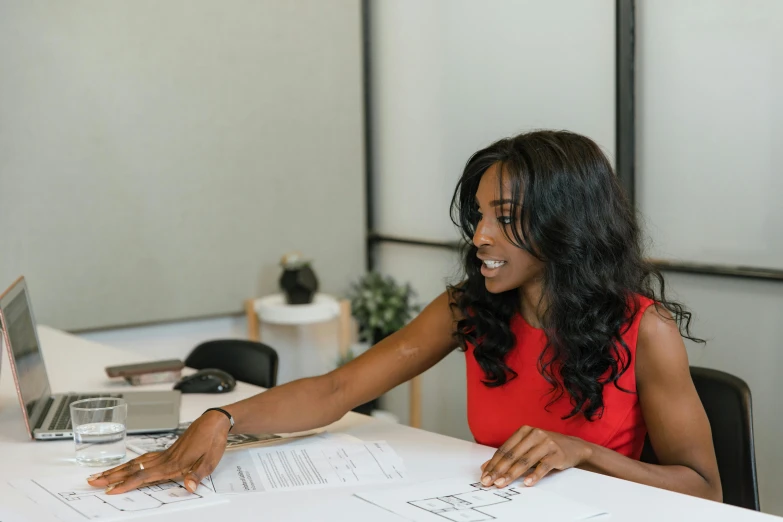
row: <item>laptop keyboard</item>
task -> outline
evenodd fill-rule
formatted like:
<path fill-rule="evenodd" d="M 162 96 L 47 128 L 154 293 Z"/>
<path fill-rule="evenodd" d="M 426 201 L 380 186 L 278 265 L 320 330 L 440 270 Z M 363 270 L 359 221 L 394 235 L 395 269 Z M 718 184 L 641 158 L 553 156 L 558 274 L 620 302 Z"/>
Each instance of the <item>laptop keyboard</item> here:
<path fill-rule="evenodd" d="M 72 425 L 69 405 L 79 400 L 94 398 L 102 398 L 106 397 L 111 398 L 121 398 L 121 395 L 113 394 L 106 394 L 94 395 L 96 394 L 81 395 L 71 394 L 73 395 L 63 396 L 61 400 L 48 429 L 48 431 L 67 431 L 71 429 Z"/>

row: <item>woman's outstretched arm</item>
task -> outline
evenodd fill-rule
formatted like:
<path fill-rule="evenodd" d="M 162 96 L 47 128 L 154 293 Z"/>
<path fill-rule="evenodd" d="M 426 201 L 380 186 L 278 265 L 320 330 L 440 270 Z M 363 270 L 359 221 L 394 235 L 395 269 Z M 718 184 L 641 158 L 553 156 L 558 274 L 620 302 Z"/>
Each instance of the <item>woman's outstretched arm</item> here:
<path fill-rule="evenodd" d="M 325 375 L 293 381 L 225 407 L 235 420 L 233 433 L 280 433 L 301 431 L 325 426 L 339 419 L 354 407 L 373 399 L 430 368 L 457 346 L 453 334 L 455 325 L 448 294 L 444 292 L 422 311 L 409 325 L 391 335 L 351 362 Z M 214 470 L 223 454 L 230 425 L 227 417 L 219 412 L 211 411 L 201 415 L 168 450 L 144 455 L 127 463 L 92 477 L 87 481 L 93 486 L 106 487 L 109 493 L 121 493 L 157 481 L 184 477 L 187 489 L 194 491 L 200 481 Z"/>

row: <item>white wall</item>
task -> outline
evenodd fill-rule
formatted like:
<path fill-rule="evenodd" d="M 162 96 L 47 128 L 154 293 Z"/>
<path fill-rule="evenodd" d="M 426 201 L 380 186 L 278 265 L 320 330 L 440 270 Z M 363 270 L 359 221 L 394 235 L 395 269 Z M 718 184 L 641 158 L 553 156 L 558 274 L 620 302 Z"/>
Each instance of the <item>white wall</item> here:
<path fill-rule="evenodd" d="M 469 0 L 397 0 L 371 2 L 371 65 L 374 171 L 375 228 L 386 234 L 441 240 L 457 237 L 447 213 L 451 195 L 469 155 L 501 138 L 537 128 L 562 128 L 592 136 L 612 158 L 615 144 L 614 1 L 576 2 L 572 0 L 496 0 L 488 3 Z"/>
<path fill-rule="evenodd" d="M 77 334 L 90 340 L 141 354 L 152 359 L 160 359 L 166 357 L 185 359 L 192 349 L 200 343 L 211 339 L 224 338 L 246 338 L 247 331 L 244 316 L 231 316 L 218 318 L 135 327 L 84 332 Z"/>
<path fill-rule="evenodd" d="M 364 264 L 365 232 L 361 21 L 360 0 L 184 0 L 68 0 L 0 1 L 0 225 L 3 241 L 0 281 L 11 282 L 22 273 L 27 277 L 40 321 L 60 328 L 87 329 L 235 313 L 247 297 L 276 290 L 280 256 L 298 249 L 313 259 L 323 292 L 343 292 Z"/>
<path fill-rule="evenodd" d="M 780 171 L 783 136 L 783 59 L 783 2 L 776 0 L 659 0 L 637 2 L 637 204 L 648 219 L 649 231 L 655 241 L 650 254 L 668 259 L 783 269 L 783 207 L 779 200 L 783 187 Z"/>

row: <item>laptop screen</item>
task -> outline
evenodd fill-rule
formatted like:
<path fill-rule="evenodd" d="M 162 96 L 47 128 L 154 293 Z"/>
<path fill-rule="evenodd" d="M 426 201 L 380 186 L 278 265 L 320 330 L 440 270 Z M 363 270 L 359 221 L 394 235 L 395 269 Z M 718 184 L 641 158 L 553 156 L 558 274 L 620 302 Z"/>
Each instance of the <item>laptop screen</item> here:
<path fill-rule="evenodd" d="M 22 400 L 26 407 L 28 418 L 33 419 L 33 412 L 40 399 L 50 397 L 49 383 L 41 353 L 25 286 L 22 282 L 22 290 L 3 307 L 8 339 L 10 344 L 10 352 L 13 356 L 16 368 L 18 384 Z"/>

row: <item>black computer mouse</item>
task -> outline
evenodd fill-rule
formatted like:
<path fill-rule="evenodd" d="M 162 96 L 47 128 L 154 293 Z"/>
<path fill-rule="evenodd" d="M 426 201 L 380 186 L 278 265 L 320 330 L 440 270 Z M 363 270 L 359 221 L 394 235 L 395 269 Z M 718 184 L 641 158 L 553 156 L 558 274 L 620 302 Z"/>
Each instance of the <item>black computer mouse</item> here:
<path fill-rule="evenodd" d="M 234 378 L 228 373 L 222 370 L 210 368 L 200 370 L 193 374 L 186 376 L 181 379 L 174 385 L 173 389 L 179 390 L 183 393 L 223 393 L 231 391 L 235 388 L 236 382 Z"/>

